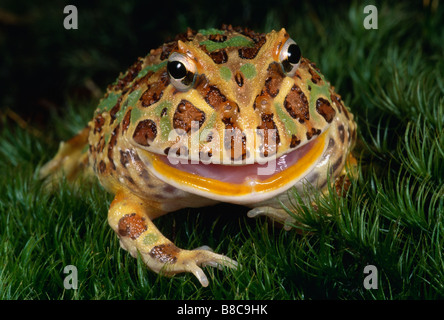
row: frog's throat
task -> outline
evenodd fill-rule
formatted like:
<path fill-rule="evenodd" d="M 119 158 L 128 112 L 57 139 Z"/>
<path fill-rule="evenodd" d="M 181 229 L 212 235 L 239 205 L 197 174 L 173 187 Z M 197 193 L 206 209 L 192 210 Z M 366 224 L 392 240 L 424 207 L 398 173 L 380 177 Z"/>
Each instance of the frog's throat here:
<path fill-rule="evenodd" d="M 326 148 L 326 135 L 329 130 L 327 130 L 318 137 L 302 147 L 294 150 L 290 153 L 299 153 L 299 155 L 290 157 L 297 159 L 283 169 L 274 171 L 275 173 L 267 176 L 255 175 L 257 176 L 246 175 L 244 179 L 234 179 L 235 182 L 222 181 L 211 177 L 199 175 L 195 172 L 181 170 L 169 163 L 165 156 L 151 153 L 144 150 L 139 150 L 139 154 L 152 173 L 158 178 L 171 185 L 182 190 L 208 198 L 220 201 L 241 204 L 245 204 L 269 199 L 285 191 L 309 174 L 320 160 Z M 232 170 L 234 166 L 216 165 L 212 164 L 212 170 Z M 235 170 L 248 166 L 255 166 L 260 167 L 256 164 L 240 166 Z M 207 166 L 204 164 L 198 164 L 195 166 Z M 278 162 L 281 157 L 272 161 Z M 187 166 L 194 166 L 190 164 Z"/>

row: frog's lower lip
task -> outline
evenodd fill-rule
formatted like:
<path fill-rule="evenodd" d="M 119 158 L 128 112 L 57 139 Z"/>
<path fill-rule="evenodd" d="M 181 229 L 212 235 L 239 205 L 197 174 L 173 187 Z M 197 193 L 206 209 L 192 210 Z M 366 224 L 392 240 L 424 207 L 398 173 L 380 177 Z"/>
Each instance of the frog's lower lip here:
<path fill-rule="evenodd" d="M 321 157 L 325 148 L 325 131 L 317 138 L 297 149 L 264 164 L 253 164 L 238 166 L 231 166 L 220 164 L 205 164 L 201 163 L 195 164 L 171 164 L 166 156 L 142 152 L 142 158 L 147 158 L 145 162 L 156 176 L 162 180 L 180 189 L 217 200 L 241 203 L 264 199 L 263 195 L 269 197 L 277 194 L 287 189 L 311 170 Z"/>
<path fill-rule="evenodd" d="M 257 181 L 262 182 L 296 164 L 298 160 L 304 157 L 306 153 L 310 151 L 316 141 L 315 139 L 299 148 L 263 164 L 258 163 L 241 165 L 236 166 L 230 165 L 208 163 L 206 164 L 201 162 L 197 163 L 193 163 L 187 160 L 182 162 L 178 161 L 173 162 L 166 156 L 159 156 L 158 159 L 173 168 L 194 175 L 201 176 L 201 177 L 234 184 L 244 184 L 253 181 Z"/>

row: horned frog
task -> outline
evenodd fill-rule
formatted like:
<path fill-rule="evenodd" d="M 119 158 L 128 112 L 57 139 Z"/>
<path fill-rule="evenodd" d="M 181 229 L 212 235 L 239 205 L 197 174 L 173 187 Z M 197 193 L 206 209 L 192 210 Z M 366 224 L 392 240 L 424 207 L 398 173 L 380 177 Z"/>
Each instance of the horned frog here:
<path fill-rule="evenodd" d="M 341 99 L 312 62 L 301 56 L 300 48 L 284 29 L 264 34 L 224 25 L 221 29 L 188 30 L 138 60 L 108 88 L 87 127 L 70 140 L 61 144 L 58 152 L 53 159 L 41 168 L 41 177 L 49 177 L 52 182 L 63 174 L 69 179 L 75 179 L 79 172 L 87 172 L 98 177 L 100 184 L 109 192 L 115 195 L 108 212 L 108 222 L 119 238 L 121 246 L 135 256 L 140 254 L 145 264 L 153 271 L 167 275 L 192 272 L 204 287 L 209 283 L 201 266 L 237 267 L 236 261 L 212 251 L 206 246 L 191 251 L 178 248 L 157 229 L 152 220 L 165 214 L 182 208 L 207 206 L 222 202 L 240 204 L 249 207 L 248 216 L 265 215 L 287 226 L 291 219 L 281 205 L 289 202 L 287 191 L 292 187 L 300 191 L 307 182 L 321 190 L 326 190 L 328 175 L 331 181 L 344 179 L 346 162 L 352 163 L 354 159 L 350 152 L 354 144 L 356 133 L 356 124 Z"/>

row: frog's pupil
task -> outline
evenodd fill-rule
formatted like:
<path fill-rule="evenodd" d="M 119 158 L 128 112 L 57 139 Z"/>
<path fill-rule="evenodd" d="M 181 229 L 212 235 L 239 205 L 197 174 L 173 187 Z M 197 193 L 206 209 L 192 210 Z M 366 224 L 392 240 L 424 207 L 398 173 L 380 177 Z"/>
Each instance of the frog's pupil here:
<path fill-rule="evenodd" d="M 301 57 L 301 52 L 299 46 L 296 44 L 293 44 L 289 45 L 287 54 L 288 58 L 288 61 L 292 64 L 297 64 L 299 61 Z"/>
<path fill-rule="evenodd" d="M 175 79 L 180 79 L 184 78 L 187 74 L 187 70 L 184 64 L 178 61 L 171 61 L 169 62 L 168 63 L 167 68 L 170 75 Z"/>

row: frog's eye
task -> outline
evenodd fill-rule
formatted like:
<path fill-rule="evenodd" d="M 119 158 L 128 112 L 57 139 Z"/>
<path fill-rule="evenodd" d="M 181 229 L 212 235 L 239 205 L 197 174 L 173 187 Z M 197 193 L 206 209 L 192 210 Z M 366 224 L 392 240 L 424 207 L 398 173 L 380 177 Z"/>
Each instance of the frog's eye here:
<path fill-rule="evenodd" d="M 288 39 L 283 46 L 280 52 L 279 57 L 283 70 L 287 76 L 293 77 L 296 71 L 299 66 L 301 58 L 301 52 L 299 47 L 294 40 Z"/>
<path fill-rule="evenodd" d="M 169 75 L 171 84 L 178 90 L 185 91 L 189 89 L 193 86 L 196 74 L 196 67 L 194 63 L 188 58 L 180 53 L 175 52 L 170 55 L 167 65 L 167 70 Z"/>

